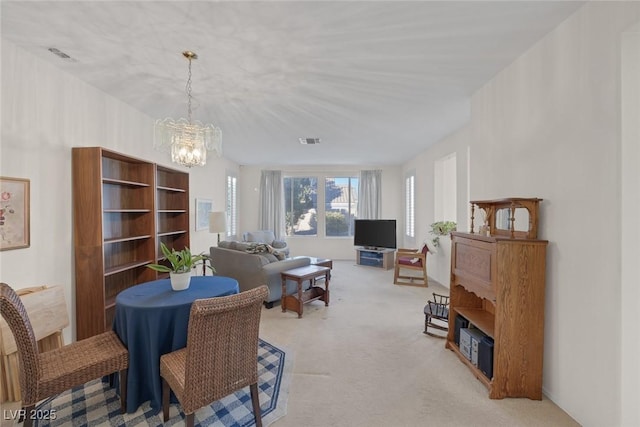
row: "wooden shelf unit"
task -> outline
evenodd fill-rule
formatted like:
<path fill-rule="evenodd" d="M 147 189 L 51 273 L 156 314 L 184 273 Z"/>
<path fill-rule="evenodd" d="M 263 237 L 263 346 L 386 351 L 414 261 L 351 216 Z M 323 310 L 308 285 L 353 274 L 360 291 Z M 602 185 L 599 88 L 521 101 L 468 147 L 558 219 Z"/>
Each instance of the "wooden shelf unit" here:
<path fill-rule="evenodd" d="M 173 239 L 169 239 L 168 244 L 179 249 L 189 244 L 188 219 L 189 215 L 188 194 L 188 174 L 158 166 L 153 163 L 138 159 L 99 147 L 76 147 L 72 149 L 73 173 L 73 188 L 76 313 L 76 338 L 80 340 L 111 329 L 114 315 L 116 294 L 136 284 L 157 279 L 158 274 L 145 265 L 158 259 L 157 219 L 161 217 L 157 212 L 157 192 L 165 190 L 158 190 L 156 185 L 159 174 L 176 175 L 180 178 L 162 178 L 174 183 L 171 191 L 183 196 L 163 201 L 168 209 L 179 211 L 187 219 L 173 220 L 180 224 L 181 232 Z"/>
<path fill-rule="evenodd" d="M 488 389 L 490 398 L 497 399 L 508 397 L 526 397 L 537 400 L 542 399 L 542 382 L 544 327 L 546 240 L 531 238 L 508 237 L 511 233 L 494 236 L 484 236 L 474 233 L 452 232 L 451 278 L 449 328 L 446 344 Z M 455 319 L 460 314 L 472 325 L 494 340 L 493 355 L 493 378 L 487 378 L 482 371 L 466 358 L 455 343 Z"/>
<path fill-rule="evenodd" d="M 160 242 L 164 243 L 170 248 L 181 249 L 189 245 L 189 174 L 184 172 L 161 166 L 156 166 L 156 201 L 157 223 L 157 250 L 158 258 L 162 257 L 160 249 Z"/>

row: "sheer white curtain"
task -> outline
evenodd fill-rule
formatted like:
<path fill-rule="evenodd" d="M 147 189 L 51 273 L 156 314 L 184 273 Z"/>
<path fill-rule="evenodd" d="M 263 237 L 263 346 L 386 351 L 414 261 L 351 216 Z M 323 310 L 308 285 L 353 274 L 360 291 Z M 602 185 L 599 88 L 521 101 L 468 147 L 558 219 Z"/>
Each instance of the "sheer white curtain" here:
<path fill-rule="evenodd" d="M 358 194 L 358 219 L 379 219 L 381 216 L 381 186 L 382 170 L 364 170 L 360 172 L 360 176 Z"/>
<path fill-rule="evenodd" d="M 273 230 L 275 234 L 276 239 L 280 239 L 284 237 L 285 224 L 284 201 L 284 190 L 282 176 L 282 172 L 278 170 L 263 170 L 261 174 L 259 224 L 261 230 Z"/>

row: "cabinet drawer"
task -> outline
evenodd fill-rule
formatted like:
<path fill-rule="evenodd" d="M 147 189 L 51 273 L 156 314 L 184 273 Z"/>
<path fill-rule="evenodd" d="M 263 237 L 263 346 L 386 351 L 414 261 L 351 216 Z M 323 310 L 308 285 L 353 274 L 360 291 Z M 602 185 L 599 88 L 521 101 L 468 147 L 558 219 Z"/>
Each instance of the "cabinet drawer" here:
<path fill-rule="evenodd" d="M 454 281 L 456 285 L 459 284 L 480 297 L 495 301 L 496 290 L 495 289 L 495 277 L 496 269 L 495 258 L 496 252 L 495 243 L 487 242 L 455 237 L 453 243 L 454 243 L 452 264 L 453 264 Z"/>

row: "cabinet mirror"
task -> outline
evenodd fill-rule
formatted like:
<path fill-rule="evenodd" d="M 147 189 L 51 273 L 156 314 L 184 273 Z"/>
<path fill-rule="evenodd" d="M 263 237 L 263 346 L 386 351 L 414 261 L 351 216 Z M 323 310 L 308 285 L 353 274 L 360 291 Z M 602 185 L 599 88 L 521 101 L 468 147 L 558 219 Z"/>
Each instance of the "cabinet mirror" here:
<path fill-rule="evenodd" d="M 514 217 L 515 218 L 514 225 L 514 231 L 521 231 L 525 232 L 529 231 L 529 211 L 525 208 L 517 208 L 513 211 L 515 212 Z M 496 215 L 496 220 L 495 225 L 497 229 L 502 230 L 511 230 L 510 218 L 511 208 L 502 208 L 497 210 Z"/>
<path fill-rule="evenodd" d="M 537 239 L 538 217 L 538 206 L 542 199 L 534 198 L 504 198 L 506 199 L 471 201 L 471 212 L 470 233 L 474 233 L 474 221 L 477 215 L 480 224 L 488 224 L 491 235 L 502 236 L 507 236 L 511 238 L 520 238 Z"/>

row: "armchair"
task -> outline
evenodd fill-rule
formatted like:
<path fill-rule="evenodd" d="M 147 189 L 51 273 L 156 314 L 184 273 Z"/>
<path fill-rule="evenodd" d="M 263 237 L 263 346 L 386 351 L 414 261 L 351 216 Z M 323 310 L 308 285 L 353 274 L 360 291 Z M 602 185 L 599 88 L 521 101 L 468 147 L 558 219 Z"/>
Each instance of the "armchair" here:
<path fill-rule="evenodd" d="M 401 285 L 423 286 L 428 287 L 427 268 L 427 261 L 426 257 L 429 250 L 427 245 L 425 244 L 421 250 L 415 249 L 411 249 L 399 248 L 396 253 L 394 273 L 394 284 Z M 411 271 L 418 272 L 419 275 L 412 275 L 402 272 L 401 269 L 405 269 Z"/>
<path fill-rule="evenodd" d="M 289 249 L 287 244 L 284 240 L 276 239 L 274 231 L 268 230 L 260 230 L 258 231 L 252 231 L 243 233 L 243 241 L 246 242 L 260 243 L 269 245 L 275 249 L 276 254 L 280 254 L 284 256 L 282 258 L 289 257 Z"/>

